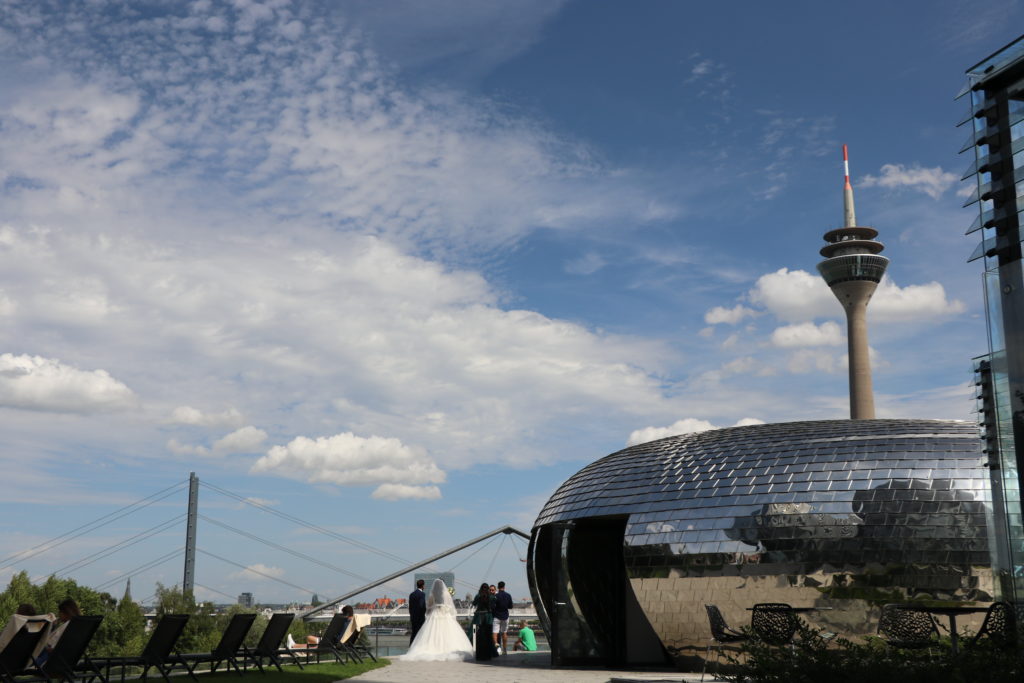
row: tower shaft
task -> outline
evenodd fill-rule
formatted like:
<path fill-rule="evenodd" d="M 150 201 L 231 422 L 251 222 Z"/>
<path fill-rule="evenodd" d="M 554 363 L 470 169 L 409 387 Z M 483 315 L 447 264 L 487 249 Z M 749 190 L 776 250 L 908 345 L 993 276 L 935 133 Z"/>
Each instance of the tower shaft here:
<path fill-rule="evenodd" d="M 847 281 L 833 286 L 832 290 L 843 305 L 846 314 L 847 324 L 850 415 L 851 419 L 873 419 L 875 415 L 872 378 L 870 362 L 866 315 L 868 302 L 877 286 L 873 281 Z"/>

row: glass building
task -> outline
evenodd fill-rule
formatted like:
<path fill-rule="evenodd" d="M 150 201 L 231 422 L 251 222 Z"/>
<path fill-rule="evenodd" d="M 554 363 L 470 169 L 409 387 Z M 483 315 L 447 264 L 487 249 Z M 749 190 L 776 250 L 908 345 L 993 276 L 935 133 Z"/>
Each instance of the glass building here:
<path fill-rule="evenodd" d="M 987 467 L 991 470 L 994 521 L 993 560 L 1000 597 L 1021 604 L 1024 600 L 1024 532 L 1021 503 L 1022 451 L 1024 447 L 1024 282 L 1021 259 L 1021 216 L 1024 209 L 1024 35 L 967 71 L 968 83 L 957 97 L 966 99 L 968 108 L 960 124 L 971 129 L 960 152 L 972 152 L 972 158 L 962 178 L 976 185 L 965 206 L 977 206 L 977 215 L 966 234 L 977 235 L 979 242 L 969 260 L 982 262 L 988 326 L 989 354 L 974 361 Z"/>
<path fill-rule="evenodd" d="M 985 467 L 977 425 L 959 421 L 878 419 L 815 421 L 747 426 L 676 436 L 624 449 L 594 462 L 566 481 L 543 507 L 532 531 L 527 570 L 536 608 L 548 634 L 555 664 L 589 663 L 611 665 L 673 662 L 684 669 L 699 665 L 710 635 L 704 604 L 716 604 L 733 627 L 749 624 L 749 607 L 758 602 L 783 602 L 802 607 L 830 607 L 812 615 L 810 622 L 847 635 L 874 633 L 881 604 L 920 599 L 989 602 L 994 598 L 987 531 L 991 516 L 989 472 Z"/>

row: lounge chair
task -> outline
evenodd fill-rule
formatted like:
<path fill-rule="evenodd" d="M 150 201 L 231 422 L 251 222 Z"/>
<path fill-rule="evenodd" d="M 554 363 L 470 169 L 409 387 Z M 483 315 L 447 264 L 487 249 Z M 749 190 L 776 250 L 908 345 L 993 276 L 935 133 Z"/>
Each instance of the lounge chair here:
<path fill-rule="evenodd" d="M 95 662 L 85 654 L 104 617 L 79 615 L 71 618 L 67 623 L 62 634 L 43 664 L 26 672 L 32 679 L 20 679 L 19 683 L 26 683 L 33 680 L 49 681 L 55 678 L 70 683 L 79 679 L 87 683 L 97 678 L 103 683 L 107 683 L 107 679 Z"/>
<path fill-rule="evenodd" d="M 42 641 L 49 635 L 49 620 L 27 618 L 17 629 L 6 645 L 0 652 L 0 680 L 14 683 L 14 677 L 26 674 L 34 665 L 33 655 Z"/>
<path fill-rule="evenodd" d="M 344 664 L 346 660 L 361 661 L 361 657 L 344 643 L 342 639 L 349 627 L 350 618 L 339 613 L 334 615 L 328 624 L 316 645 L 308 647 L 305 651 L 308 655 L 316 654 L 318 662 L 320 654 L 329 654 L 339 663 Z"/>
<path fill-rule="evenodd" d="M 301 669 L 302 665 L 295 652 L 280 647 L 289 627 L 294 619 L 294 613 L 279 613 L 272 616 L 257 646 L 252 651 L 245 647 L 245 661 L 252 662 L 264 674 L 263 659 L 276 666 L 278 670 L 283 672 L 280 661 L 282 655 L 290 657 Z"/>
<path fill-rule="evenodd" d="M 130 666 L 142 666 L 141 680 L 146 680 L 148 672 L 151 668 L 155 668 L 160 672 L 166 683 L 170 683 L 168 674 L 178 666 L 184 667 L 195 681 L 194 675 L 183 662 L 176 661 L 175 647 L 189 619 L 189 615 L 174 615 L 164 614 L 158 622 L 140 656 L 98 658 L 93 660 L 95 664 L 105 667 L 107 679 L 109 679 L 111 667 L 121 667 L 121 681 L 125 681 L 125 669 Z"/>
<path fill-rule="evenodd" d="M 352 620 L 350 633 L 343 632 L 344 643 L 359 660 L 364 656 L 368 657 L 375 662 L 377 661 L 371 649 L 368 645 L 361 643 L 361 637 L 363 629 L 370 625 L 371 620 L 370 615 L 362 614 L 355 614 Z"/>
<path fill-rule="evenodd" d="M 183 664 L 192 675 L 198 665 L 204 663 L 210 663 L 210 672 L 213 673 L 222 662 L 225 662 L 229 670 L 232 666 L 238 674 L 242 676 L 242 670 L 237 659 L 243 656 L 244 641 L 255 620 L 257 615 L 252 613 L 234 615 L 225 629 L 218 644 L 212 651 L 204 653 L 190 653 L 174 655 L 170 658 L 173 662 Z"/>

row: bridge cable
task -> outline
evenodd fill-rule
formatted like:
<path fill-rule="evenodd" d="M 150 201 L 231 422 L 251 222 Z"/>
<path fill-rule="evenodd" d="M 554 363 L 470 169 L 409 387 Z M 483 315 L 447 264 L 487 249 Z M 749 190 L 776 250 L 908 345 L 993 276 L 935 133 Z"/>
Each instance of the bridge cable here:
<path fill-rule="evenodd" d="M 182 514 L 135 535 L 99 550 L 59 569 L 52 571 L 48 575 L 60 576 L 86 566 L 136 544 L 170 528 L 187 516 Z M 33 584 L 45 577 L 45 575 L 33 579 Z"/>
<path fill-rule="evenodd" d="M 320 559 L 286 547 L 224 523 L 201 514 L 197 516 L 205 521 L 221 527 L 227 530 L 255 541 L 259 542 L 303 560 L 314 563 L 326 568 L 362 581 L 371 581 L 369 579 L 327 562 Z"/>
<path fill-rule="evenodd" d="M 502 534 L 501 542 L 496 550 L 486 571 L 484 576 L 490 576 L 495 562 L 501 549 L 503 546 L 508 535 L 506 534 Z"/>
<path fill-rule="evenodd" d="M 197 548 L 197 551 L 204 554 L 252 573 L 310 594 L 319 594 L 318 591 L 308 589 L 286 581 L 268 574 L 217 555 L 199 548 Z"/>
<path fill-rule="evenodd" d="M 136 507 L 140 510 L 166 498 L 185 486 L 187 482 L 181 482 L 98 518 L 30 548 L 16 552 L 6 557 L 0 559 L 0 566 L 0 570 L 5 569 L 19 562 L 49 551 L 63 544 L 109 524 L 136 511 L 132 509 Z"/>
<path fill-rule="evenodd" d="M 216 593 L 232 600 L 237 600 L 237 596 L 233 596 L 226 593 L 217 589 L 201 584 L 197 582 L 194 582 L 194 585 L 214 593 Z"/>
<path fill-rule="evenodd" d="M 170 560 L 184 552 L 184 545 L 162 556 L 148 562 L 118 576 L 108 581 L 93 587 L 94 590 L 101 591 L 120 582 L 121 581 L 130 578 Z"/>
<path fill-rule="evenodd" d="M 200 481 L 200 484 L 216 492 L 291 522 L 326 535 L 341 541 L 403 564 L 410 564 L 409 561 L 391 553 L 332 531 L 288 514 L 266 505 L 254 501 L 211 484 L 205 481 Z"/>

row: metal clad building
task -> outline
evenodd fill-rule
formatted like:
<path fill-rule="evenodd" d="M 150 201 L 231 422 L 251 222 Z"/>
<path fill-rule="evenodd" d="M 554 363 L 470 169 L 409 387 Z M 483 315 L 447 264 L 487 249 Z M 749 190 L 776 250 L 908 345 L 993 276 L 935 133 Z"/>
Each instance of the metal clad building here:
<path fill-rule="evenodd" d="M 735 627 L 749 623 L 747 608 L 760 601 L 833 608 L 816 614 L 815 623 L 846 634 L 874 632 L 881 604 L 909 599 L 992 601 L 986 513 L 991 511 L 988 472 L 984 469 L 977 426 L 963 421 L 908 420 L 835 420 L 746 426 L 678 436 L 631 447 L 594 462 L 566 481 L 541 510 L 532 533 L 528 570 L 537 612 L 545 623 L 556 662 L 638 663 L 663 661 L 666 654 L 684 666 L 688 657 L 703 655 L 710 634 L 704 604 L 716 604 Z"/>

